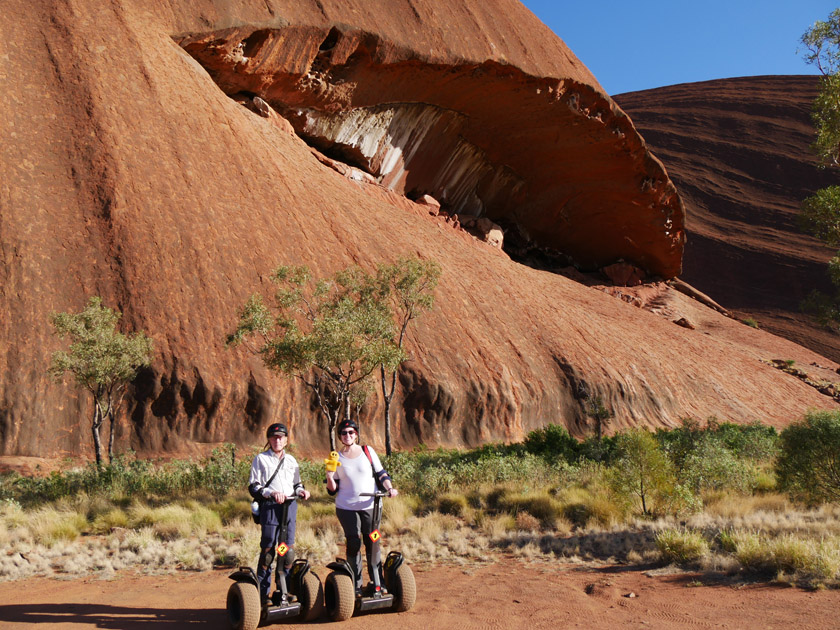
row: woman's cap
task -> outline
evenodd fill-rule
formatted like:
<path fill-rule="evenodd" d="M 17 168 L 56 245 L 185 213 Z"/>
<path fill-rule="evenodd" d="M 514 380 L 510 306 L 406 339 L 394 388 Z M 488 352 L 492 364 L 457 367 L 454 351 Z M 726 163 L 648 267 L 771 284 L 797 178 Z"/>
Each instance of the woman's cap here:
<path fill-rule="evenodd" d="M 351 420 L 342 420 L 338 425 L 336 430 L 340 433 L 344 430 L 350 428 L 356 431 L 356 433 L 359 433 L 359 428 L 355 421 Z"/>

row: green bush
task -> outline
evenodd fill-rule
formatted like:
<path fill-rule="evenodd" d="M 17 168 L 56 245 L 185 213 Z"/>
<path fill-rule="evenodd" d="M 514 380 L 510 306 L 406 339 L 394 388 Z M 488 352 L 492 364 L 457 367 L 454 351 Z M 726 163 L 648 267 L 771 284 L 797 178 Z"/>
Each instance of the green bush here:
<path fill-rule="evenodd" d="M 776 463 L 776 473 L 779 486 L 793 497 L 814 504 L 824 502 L 837 502 L 840 498 L 840 411 L 814 411 L 808 413 L 802 421 L 790 425 L 782 431 L 780 438 L 780 453 Z"/>
<path fill-rule="evenodd" d="M 565 427 L 557 424 L 550 424 L 545 427 L 529 432 L 524 442 L 525 450 L 529 453 L 550 459 L 561 458 L 569 462 L 577 461 L 579 454 L 579 443 L 570 435 Z"/>
<path fill-rule="evenodd" d="M 677 487 L 677 480 L 672 463 L 661 449 L 653 435 L 642 429 L 633 429 L 618 435 L 616 460 L 609 471 L 609 484 L 618 499 L 641 509 L 641 513 L 646 516 L 658 513 L 674 511 L 671 506 Z"/>

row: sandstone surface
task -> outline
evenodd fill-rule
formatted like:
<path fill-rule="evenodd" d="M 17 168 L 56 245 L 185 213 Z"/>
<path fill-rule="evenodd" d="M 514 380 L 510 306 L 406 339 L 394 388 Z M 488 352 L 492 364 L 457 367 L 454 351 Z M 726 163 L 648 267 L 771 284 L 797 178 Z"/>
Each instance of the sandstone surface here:
<path fill-rule="evenodd" d="M 685 250 L 682 278 L 716 299 L 737 318 L 754 318 L 762 328 L 808 347 L 835 360 L 840 360 L 840 336 L 822 327 L 799 310 L 800 303 L 812 290 L 831 291 L 825 267 L 834 252 L 797 228 L 796 218 L 802 200 L 824 186 L 840 184 L 840 174 L 834 169 L 820 169 L 809 147 L 816 137 L 809 113 L 819 85 L 816 76 L 763 76 L 685 84 L 615 96 L 655 152 L 664 161 L 686 205 L 688 241 Z"/>
<path fill-rule="evenodd" d="M 338 32 L 326 64 L 333 86 L 359 81 L 346 109 L 314 107 L 312 86 L 303 99 L 320 116 L 387 110 L 399 95 L 465 114 L 458 132 L 493 165 L 507 164 L 524 182 L 521 208 L 493 202 L 481 208 L 492 221 L 510 215 L 582 264 L 609 264 L 619 258 L 667 278 L 679 271 L 683 211 L 663 168 L 580 61 L 521 5 L 509 0 L 465 0 L 453 3 L 395 0 L 387 4 L 358 0 L 170 0 L 9 0 L 0 27 L 0 142 L 0 413 L 0 453 L 47 457 L 89 453 L 88 400 L 84 393 L 46 377 L 50 354 L 61 345 L 47 326 L 49 312 L 79 309 L 93 293 L 123 312 L 126 329 L 144 329 L 156 342 L 156 361 L 136 380 L 126 416 L 120 418 L 117 445 L 144 453 L 183 450 L 226 441 L 254 444 L 269 420 L 284 419 L 301 449 L 323 448 L 323 423 L 304 389 L 266 372 L 256 357 L 223 346 L 239 309 L 251 292 L 269 289 L 268 271 L 279 263 L 304 263 L 323 275 L 353 263 L 369 266 L 410 253 L 433 258 L 444 268 L 435 311 L 418 320 L 408 344 L 413 357 L 400 372 L 401 393 L 393 417 L 397 444 L 459 445 L 513 439 L 549 422 L 563 422 L 579 436 L 589 430 L 584 410 L 589 397 L 600 396 L 616 414 L 612 427 L 675 425 L 684 415 L 784 425 L 810 407 L 838 408 L 834 399 L 765 362 L 781 357 L 829 375 L 835 364 L 800 346 L 739 324 L 662 283 L 627 302 L 567 276 L 526 267 L 406 197 L 412 186 L 359 181 L 310 147 L 278 119 L 295 77 L 307 77 L 325 41 Z M 215 66 L 202 57 L 214 41 L 225 55 L 257 58 L 266 73 L 232 72 L 230 90 L 221 76 L 236 66 Z M 364 410 L 366 440 L 381 442 L 376 402 Z M 358 41 L 370 42 L 357 63 L 344 68 L 336 54 Z M 271 46 L 253 51 L 238 43 L 262 32 Z M 262 90 L 241 81 L 281 78 Z M 230 97 L 246 91 L 255 110 Z M 694 329 L 673 324 L 684 317 Z M 343 128 L 343 118 L 326 125 Z"/>

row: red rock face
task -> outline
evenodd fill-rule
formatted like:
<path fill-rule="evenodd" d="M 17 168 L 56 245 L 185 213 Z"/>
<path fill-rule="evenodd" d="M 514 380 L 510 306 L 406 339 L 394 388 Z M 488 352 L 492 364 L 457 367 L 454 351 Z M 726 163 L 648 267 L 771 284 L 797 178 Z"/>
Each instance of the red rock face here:
<path fill-rule="evenodd" d="M 629 119 L 593 85 L 567 78 L 530 76 L 518 68 L 494 61 L 429 63 L 415 50 L 398 47 L 378 35 L 351 28 L 290 26 L 282 29 L 241 28 L 181 37 L 176 40 L 205 67 L 226 94 L 256 94 L 289 119 L 302 137 L 326 152 L 361 166 L 387 188 L 416 199 L 427 193 L 440 200 L 448 213 L 490 217 L 494 221 L 522 226 L 537 244 L 563 252 L 577 265 L 594 269 L 625 258 L 654 275 L 670 278 L 680 273 L 684 216 L 681 202 L 660 163 L 648 153 Z"/>
<path fill-rule="evenodd" d="M 656 153 L 665 161 L 687 205 L 689 237 L 685 252 L 683 279 L 714 297 L 738 318 L 752 317 L 764 328 L 804 345 L 836 360 L 840 359 L 840 337 L 822 327 L 800 311 L 799 304 L 813 289 L 832 292 L 825 268 L 834 251 L 798 229 L 796 219 L 801 202 L 820 188 L 840 184 L 840 174 L 834 169 L 820 169 L 809 147 L 816 137 L 810 116 L 818 79 L 812 76 L 771 76 L 734 79 L 681 85 L 616 96 Z"/>
<path fill-rule="evenodd" d="M 315 108 L 304 90 L 301 102 L 333 126 L 354 108 L 377 112 L 399 95 L 427 89 L 434 112 L 450 107 L 465 141 L 484 152 L 489 174 L 512 172 L 524 182 L 520 208 L 495 203 L 493 176 L 474 178 L 474 191 L 491 218 L 508 212 L 535 233 L 566 240 L 571 255 L 597 262 L 611 248 L 618 254 L 624 220 L 645 260 L 626 259 L 649 270 L 678 268 L 679 236 L 662 236 L 674 198 L 667 178 L 582 64 L 516 2 L 390 2 L 387 14 L 378 3 L 357 1 L 116 2 L 10 0 L 4 4 L 2 73 L 6 97 L 1 100 L 0 267 L 0 448 L 3 454 L 57 456 L 90 453 L 89 402 L 84 393 L 46 377 L 51 353 L 62 344 L 49 332 L 48 313 L 78 309 L 94 294 L 123 312 L 125 329 L 144 329 L 156 342 L 154 366 L 140 375 L 118 429 L 117 449 L 133 448 L 142 453 L 191 450 L 204 443 L 259 443 L 268 421 L 284 420 L 300 449 L 325 449 L 324 426 L 308 395 L 294 383 L 265 372 L 258 359 L 223 345 L 250 293 L 270 290 L 269 271 L 278 264 L 309 264 L 321 276 L 354 263 L 368 267 L 414 253 L 433 258 L 444 268 L 435 311 L 416 321 L 393 415 L 397 444 L 460 445 L 517 438 L 548 422 L 563 422 L 576 434 L 586 433 L 585 400 L 597 394 L 616 414 L 611 427 L 674 425 L 686 415 L 737 421 L 760 419 L 782 426 L 809 407 L 837 408 L 832 399 L 761 361 L 793 358 L 798 364 L 831 363 L 798 346 L 739 324 L 662 285 L 651 299 L 616 298 L 559 275 L 525 267 L 397 192 L 411 192 L 410 176 L 392 178 L 394 191 L 343 175 L 273 117 L 265 118 L 232 100 L 178 42 L 208 51 L 208 33 L 219 40 L 220 51 L 260 30 L 288 35 L 295 45 L 266 48 L 260 59 L 272 72 L 230 76 L 238 92 L 244 78 L 277 77 L 276 68 L 285 68 L 290 81 L 309 71 L 334 24 L 348 24 L 352 33 L 376 34 L 368 54 L 347 69 L 329 56 L 330 85 L 359 81 L 349 96 L 353 108 Z M 363 416 L 366 440 L 381 443 L 380 408 L 373 400 Z M 285 79 L 257 93 L 293 95 Z M 555 161 L 576 184 L 550 180 Z M 432 159 L 426 171 L 422 181 L 440 174 Z M 560 152 L 546 138 L 568 144 Z M 372 83 L 380 69 L 385 88 Z M 391 89 L 388 102 L 373 97 Z M 673 324 L 683 318 L 695 328 Z"/>

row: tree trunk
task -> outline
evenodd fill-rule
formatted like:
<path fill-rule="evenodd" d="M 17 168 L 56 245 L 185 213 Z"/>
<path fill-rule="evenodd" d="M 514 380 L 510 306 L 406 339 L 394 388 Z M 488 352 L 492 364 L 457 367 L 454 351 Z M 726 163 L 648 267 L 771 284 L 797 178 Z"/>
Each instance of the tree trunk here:
<path fill-rule="evenodd" d="M 108 411 L 109 425 L 109 431 L 108 454 L 109 464 L 113 464 L 114 454 L 115 426 L 115 414 L 112 406 Z"/>
<path fill-rule="evenodd" d="M 335 430 L 336 424 L 335 418 L 328 416 L 328 429 L 329 435 L 330 451 L 336 451 L 336 441 Z"/>
<path fill-rule="evenodd" d="M 92 425 L 92 432 L 95 450 L 95 455 L 97 468 L 101 468 L 102 460 L 102 449 L 100 437 L 100 427 L 103 421 L 101 408 L 98 400 L 95 400 L 94 410 L 94 417 Z"/>
<path fill-rule="evenodd" d="M 395 389 L 396 381 L 396 369 L 392 374 L 390 392 L 388 390 L 386 382 L 386 372 L 384 366 L 380 365 L 381 385 L 383 394 L 384 404 L 385 430 L 385 449 L 386 455 L 392 455 L 392 449 L 391 426 L 390 416 L 391 404 Z"/>
<path fill-rule="evenodd" d="M 109 464 L 113 464 L 115 432 L 115 414 L 114 409 L 115 405 L 113 399 L 112 394 L 109 390 L 107 401 L 107 415 L 109 422 L 108 458 Z"/>

